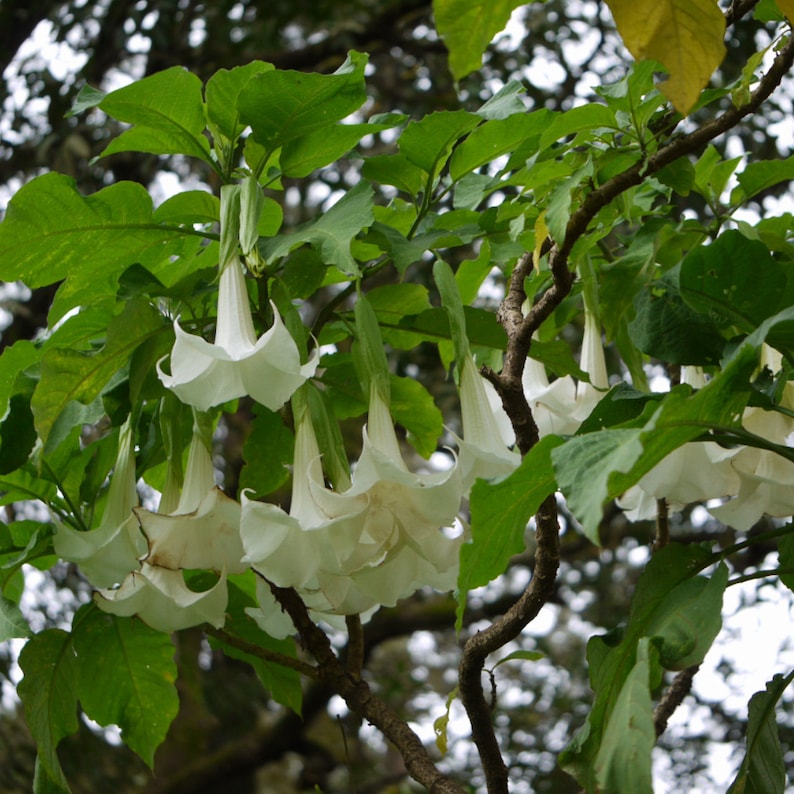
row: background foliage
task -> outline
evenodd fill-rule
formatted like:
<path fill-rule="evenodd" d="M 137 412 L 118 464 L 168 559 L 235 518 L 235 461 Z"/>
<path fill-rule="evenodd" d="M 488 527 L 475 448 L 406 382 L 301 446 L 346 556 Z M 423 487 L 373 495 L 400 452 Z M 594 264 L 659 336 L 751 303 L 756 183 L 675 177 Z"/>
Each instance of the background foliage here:
<path fill-rule="evenodd" d="M 26 729 L 13 702 L 3 712 L 3 791 L 30 790 L 38 742 L 37 788 L 58 787 L 60 765 L 74 790 L 170 791 L 233 790 L 411 790 L 401 761 L 356 712 L 342 707 L 329 680 L 308 680 L 300 697 L 295 674 L 194 628 L 169 637 L 87 606 L 91 591 L 75 566 L 55 562 L 47 516 L 19 504 L 36 497 L 62 513 L 101 514 L 105 480 L 129 406 L 160 395 L 151 368 L 170 348 L 172 337 L 151 299 L 191 300 L 195 317 L 212 316 L 213 234 L 191 234 L 184 224 L 216 221 L 218 188 L 232 176 L 236 153 L 212 160 L 201 109 L 202 88 L 219 69 L 288 69 L 317 75 L 303 79 L 285 71 L 268 91 L 237 96 L 238 122 L 218 80 L 210 130 L 232 139 L 249 123 L 257 144 L 282 153 L 261 226 L 261 252 L 279 286 L 259 278 L 259 322 L 272 296 L 282 310 L 299 298 L 305 324 L 341 347 L 323 375 L 351 457 L 357 458 L 365 400 L 347 350 L 347 277 L 361 270 L 395 373 L 393 413 L 419 454 L 434 453 L 443 421 L 457 423 L 450 335 L 425 251 L 440 255 L 455 268 L 470 344 L 498 372 L 509 335 L 491 320 L 500 296 L 516 285 L 545 307 L 531 351 L 556 376 L 579 375 L 583 301 L 599 307 L 612 376 L 632 380 L 638 392 L 613 389 L 577 437 L 521 443 L 524 463 L 497 486 L 475 485 L 470 502 L 475 545 L 464 549 L 461 581 L 471 592 L 458 638 L 453 599 L 428 593 L 380 612 L 362 630 L 363 659 L 372 691 L 431 736 L 434 719 L 448 748 L 439 768 L 483 791 L 488 750 L 472 750 L 455 689 L 461 644 L 525 597 L 527 581 L 543 583 L 543 551 L 525 526 L 557 483 L 562 493 L 560 568 L 538 600 L 539 619 L 482 664 L 497 696 L 492 715 L 514 790 L 578 791 L 556 758 L 589 789 L 647 791 L 657 733 L 656 764 L 677 787 L 714 786 L 706 759 L 715 736 L 755 749 L 740 763 L 734 789 L 783 790 L 792 727 L 775 709 L 791 673 L 756 681 L 748 715 L 694 690 L 686 706 L 703 721 L 666 729 L 661 703 L 690 679 L 718 631 L 726 582 L 751 578 L 781 562 L 783 583 L 791 546 L 781 522 L 761 517 L 748 532 L 729 528 L 692 506 L 669 518 L 675 544 L 647 553 L 659 530 L 652 522 L 629 523 L 612 502 L 672 449 L 718 424 L 724 442 L 753 443 L 732 421 L 748 402 L 769 407 L 782 394 L 790 361 L 777 381 L 754 377 L 764 339 L 791 358 L 791 216 L 778 201 L 791 179 L 790 140 L 776 124 L 792 114 L 789 86 L 755 102 L 759 76 L 788 69 L 784 2 L 654 2 L 654 26 L 643 3 L 545 2 L 523 7 L 509 36 L 497 36 L 517 3 L 425 2 L 270 3 L 265 14 L 256 3 L 5 3 L 0 10 L 4 94 L 0 178 L 13 202 L 0 233 L 0 272 L 30 287 L 6 291 L 7 324 L 2 333 L 0 455 L 7 524 L 1 530 L 4 639 L 36 633 L 18 660 L 27 681 L 47 681 L 49 689 L 19 687 L 28 712 Z M 252 486 L 285 505 L 291 433 L 279 416 L 245 400 L 224 416 L 214 455 L 227 494 Z M 675 386 L 682 365 L 703 365 L 716 377 L 693 397 L 681 386 L 663 399 L 647 392 L 648 379 L 663 373 Z M 98 725 L 119 725 L 125 743 L 149 763 L 162 736 L 153 777 L 141 760 L 78 715 L 77 703 Z M 139 468 L 158 486 L 159 440 L 140 438 Z M 62 58 L 46 61 L 26 44 L 36 28 L 60 43 Z M 286 97 L 304 112 L 280 118 L 269 101 Z M 785 598 L 767 586 L 744 591 L 747 601 Z M 42 342 L 41 332 L 82 304 L 79 322 L 64 322 Z M 252 602 L 242 586 L 232 589 L 233 615 Z M 147 81 L 105 96 L 79 90 L 85 85 L 109 91 L 140 77 Z M 658 64 L 632 60 L 657 58 L 673 75 L 657 92 Z M 727 652 L 717 670 L 730 687 L 735 663 Z M 47 467 L 26 464 L 38 437 Z M 34 565 L 21 606 L 23 561 Z M 19 679 L 8 645 L 4 676 Z M 326 88 L 351 50 L 349 68 Z M 697 25 L 678 24 L 685 5 Z M 356 124 L 332 125 L 357 110 Z M 627 730 L 641 714 L 647 730 Z"/>

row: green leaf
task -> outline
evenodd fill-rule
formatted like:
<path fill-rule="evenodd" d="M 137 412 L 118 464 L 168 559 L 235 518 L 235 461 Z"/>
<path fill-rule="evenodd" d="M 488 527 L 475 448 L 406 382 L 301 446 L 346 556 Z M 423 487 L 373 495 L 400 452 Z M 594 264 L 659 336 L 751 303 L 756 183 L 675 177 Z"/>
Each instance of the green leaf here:
<path fill-rule="evenodd" d="M 137 263 L 151 270 L 182 250 L 185 237 L 197 234 L 194 229 L 154 223 L 151 197 L 140 184 L 121 181 L 84 198 L 77 190 L 73 179 L 54 173 L 49 173 L 31 180 L 18 191 L 9 203 L 4 221 L 0 225 L 0 279 L 8 281 L 21 280 L 32 288 L 68 279 L 60 289 L 59 312 L 51 311 L 49 321 L 54 322 L 68 309 L 83 302 L 71 303 L 63 295 L 64 289 L 74 292 L 84 288 L 92 304 L 105 296 L 115 296 L 117 278 L 129 264 Z"/>
<path fill-rule="evenodd" d="M 696 365 L 716 364 L 720 360 L 726 341 L 709 315 L 697 312 L 683 301 L 678 286 L 679 272 L 677 267 L 635 294 L 634 303 L 635 317 L 629 324 L 631 339 L 639 350 L 651 356 L 673 364 Z"/>
<path fill-rule="evenodd" d="M 327 264 L 333 264 L 346 275 L 353 276 L 359 274 L 359 268 L 350 251 L 351 241 L 362 229 L 371 225 L 374 219 L 373 210 L 374 189 L 368 183 L 361 181 L 326 212 L 309 222 L 300 226 L 292 233 L 279 235 L 264 241 L 261 248 L 263 256 L 270 261 L 284 256 L 300 244 L 311 243 L 323 258 Z"/>
<path fill-rule="evenodd" d="M 722 598 L 728 577 L 727 566 L 720 564 L 710 579 L 694 575 L 714 560 L 709 550 L 703 547 L 670 544 L 656 552 L 638 581 L 627 625 L 619 641 L 609 635 L 591 637 L 587 653 L 595 700 L 586 724 L 560 756 L 560 766 L 575 777 L 588 793 L 596 791 L 596 762 L 602 747 L 607 746 L 602 762 L 602 774 L 617 741 L 614 735 L 606 736 L 617 703 L 638 659 L 638 647 L 644 638 L 653 639 L 659 650 L 659 663 L 668 669 L 681 669 L 701 662 L 721 627 Z M 654 653 L 650 658 L 649 678 L 645 678 L 645 686 L 653 690 L 661 682 L 661 672 Z M 611 789 L 620 792 L 634 789 Z M 625 707 L 631 711 L 631 700 Z M 634 691 L 631 687 L 626 698 Z"/>
<path fill-rule="evenodd" d="M 46 774 L 55 784 L 68 791 L 69 787 L 63 774 L 57 754 L 57 746 L 61 739 L 78 731 L 77 710 L 77 690 L 78 670 L 71 635 L 61 629 L 47 629 L 29 640 L 20 653 L 19 663 L 24 675 L 17 690 L 24 707 L 26 719 L 38 749 L 38 758 Z"/>
<path fill-rule="evenodd" d="M 458 367 L 462 366 L 464 360 L 470 355 L 464 310 L 459 289 L 452 270 L 448 264 L 441 260 L 437 260 L 433 268 L 433 276 L 442 301 L 442 306 L 447 314 L 450 326 L 450 331 Z"/>
<path fill-rule="evenodd" d="M 250 80 L 257 75 L 271 71 L 275 68 L 272 64 L 261 61 L 253 61 L 243 66 L 218 70 L 207 82 L 205 93 L 208 121 L 214 136 L 221 135 L 230 142 L 235 142 L 245 129 L 246 124 L 241 121 L 238 106 L 238 100 L 241 93 Z"/>
<path fill-rule="evenodd" d="M 422 169 L 409 160 L 405 154 L 399 153 L 388 155 L 377 155 L 365 158 L 362 169 L 362 173 L 365 178 L 378 183 L 395 187 L 415 198 L 424 188 L 426 177 Z"/>
<path fill-rule="evenodd" d="M 670 74 L 670 79 L 660 86 L 680 113 L 687 114 L 695 105 L 701 92 L 724 57 L 725 19 L 717 3 L 712 0 L 607 0 L 619 32 L 626 46 L 635 58 L 656 60 L 663 64 Z"/>
<path fill-rule="evenodd" d="M 395 125 L 391 123 L 378 124 L 367 123 L 365 124 L 338 124 L 294 139 L 285 144 L 279 159 L 281 170 L 285 176 L 296 177 L 306 177 L 313 171 L 336 161 L 356 146 L 363 137 L 391 128 Z"/>
<path fill-rule="evenodd" d="M 32 632 L 27 622 L 23 616 L 18 606 L 0 595 L 0 642 L 15 638 L 26 638 L 31 636 Z"/>
<path fill-rule="evenodd" d="M 251 126 L 254 139 L 271 152 L 289 142 L 331 126 L 355 111 L 366 101 L 364 75 L 367 59 L 365 55 L 351 50 L 346 60 L 334 74 L 329 75 L 283 70 L 276 70 L 261 72 L 248 81 L 239 94 L 238 106 L 241 121 Z"/>
<path fill-rule="evenodd" d="M 740 199 L 743 201 L 753 197 L 767 189 L 783 182 L 788 182 L 794 178 L 794 155 L 785 159 L 754 162 L 749 163 L 737 178 L 740 187 L 743 194 Z"/>
<path fill-rule="evenodd" d="M 0 420 L 4 419 L 9 406 L 9 402 L 14 390 L 15 383 L 20 372 L 33 365 L 39 360 L 40 352 L 30 341 L 22 339 L 4 348 L 0 357 Z"/>
<path fill-rule="evenodd" d="M 273 492 L 283 485 L 289 478 L 288 465 L 292 462 L 294 450 L 294 437 L 285 425 L 280 414 L 270 411 L 262 406 L 257 406 L 257 413 L 251 424 L 251 430 L 246 440 L 243 451 L 244 465 L 240 474 L 240 489 L 252 489 L 254 493 L 249 498 L 256 499 Z"/>
<path fill-rule="evenodd" d="M 561 114 L 556 114 L 547 126 L 540 138 L 539 149 L 542 151 L 561 138 L 580 132 L 594 133 L 598 128 L 614 129 L 618 127 L 614 110 L 603 104 L 597 103 L 593 103 L 573 108 Z"/>
<path fill-rule="evenodd" d="M 418 284 L 400 283 L 376 288 L 367 293 L 367 298 L 372 306 L 379 323 L 384 341 L 397 348 L 409 350 L 421 342 L 421 337 L 411 333 L 398 330 L 403 318 L 420 313 L 430 307 L 427 287 Z"/>
<path fill-rule="evenodd" d="M 560 488 L 568 501 L 568 506 L 580 522 L 586 536 L 594 543 L 599 543 L 598 532 L 604 502 L 623 493 L 674 449 L 702 434 L 709 424 L 731 425 L 738 420 L 750 391 L 749 379 L 757 362 L 756 340 L 747 340 L 736 352 L 724 369 L 702 389 L 692 395 L 688 386 L 677 387 L 665 396 L 643 426 L 609 429 L 573 437 L 551 453 Z M 588 488 L 581 488 L 582 482 L 588 482 Z"/>
<path fill-rule="evenodd" d="M 595 761 L 599 790 L 606 794 L 628 792 L 639 794 L 653 794 L 651 762 L 651 754 L 656 741 L 653 716 L 653 708 L 649 688 L 651 668 L 650 656 L 658 653 L 647 637 L 639 641 L 637 648 L 637 659 L 617 698 Z"/>
<path fill-rule="evenodd" d="M 494 670 L 499 666 L 505 663 L 516 660 L 529 661 L 536 661 L 547 657 L 545 654 L 539 651 L 523 650 L 519 650 L 511 653 L 499 660 L 494 666 Z"/>
<path fill-rule="evenodd" d="M 780 568 L 794 570 L 794 532 L 791 532 L 778 538 L 778 552 Z M 785 586 L 794 592 L 794 573 L 780 573 L 780 579 Z"/>
<path fill-rule="evenodd" d="M 505 571 L 511 557 L 525 550 L 524 537 L 530 518 L 535 514 L 546 497 L 554 492 L 556 485 L 551 457 L 552 451 L 564 442 L 560 437 L 551 435 L 542 439 L 523 459 L 520 466 L 507 477 L 497 483 L 477 479 L 472 489 L 470 499 L 472 540 L 462 546 L 458 590 L 457 627 L 461 625 L 467 594 L 470 590 L 487 584 Z"/>
<path fill-rule="evenodd" d="M 92 355 L 68 349 L 49 350 L 43 357 L 40 380 L 31 403 L 38 432 L 46 451 L 56 422 L 72 402 L 76 401 L 89 406 L 116 373 L 125 369 L 133 353 L 143 342 L 166 328 L 162 316 L 144 300 L 135 300 L 127 303 L 122 314 L 112 320 L 108 328 L 106 344 L 102 350 Z"/>
<path fill-rule="evenodd" d="M 449 52 L 449 63 L 452 74 L 457 81 L 481 67 L 483 53 L 495 35 L 505 28 L 514 9 L 524 4 L 522 0 L 434 0 L 433 7 L 437 29 L 444 41 Z"/>
<path fill-rule="evenodd" d="M 738 231 L 728 230 L 719 236 L 713 243 L 695 248 L 685 258 L 681 265 L 680 278 L 681 295 L 688 305 L 697 311 L 721 318 L 723 322 L 737 325 L 746 332 L 752 331 L 765 319 L 776 312 L 779 307 L 790 304 L 780 304 L 786 293 L 787 278 L 783 267 L 772 256 L 768 248 L 761 241 L 749 239 Z"/>
<path fill-rule="evenodd" d="M 786 788 L 786 766 L 779 737 L 775 714 L 776 707 L 784 691 L 794 678 L 794 671 L 786 676 L 776 675 L 767 683 L 764 691 L 756 692 L 750 699 L 748 705 L 747 750 L 737 775 L 729 789 L 727 794 L 783 794 Z"/>
<path fill-rule="evenodd" d="M 114 724 L 121 727 L 123 741 L 152 768 L 155 751 L 165 738 L 169 726 L 179 710 L 179 700 L 175 684 L 177 672 L 172 641 L 168 635 L 151 629 L 140 621 L 132 618 L 122 618 L 104 613 L 91 603 L 78 610 L 73 622 L 73 639 L 79 666 L 79 699 L 87 715 L 103 726 Z"/>
<path fill-rule="evenodd" d="M 443 431 L 443 417 L 426 388 L 416 379 L 390 376 L 391 401 L 390 406 L 393 419 L 407 430 L 407 439 L 422 457 L 427 458 L 438 448 L 438 440 Z"/>
<path fill-rule="evenodd" d="M 474 130 L 470 134 L 455 150 L 450 159 L 450 177 L 456 182 L 465 174 L 475 170 L 503 155 L 511 152 L 532 136 L 539 136 L 548 127 L 552 114 L 548 109 L 543 109 L 523 115 L 513 115 L 506 118 L 489 120 Z"/>
<path fill-rule="evenodd" d="M 111 117 L 134 125 L 109 143 L 100 156 L 127 151 L 136 151 L 157 154 L 182 154 L 199 158 L 214 167 L 207 138 L 203 134 L 206 124 L 201 81 L 196 75 L 180 67 L 175 66 L 144 78 L 106 95 L 98 106 Z"/>
<path fill-rule="evenodd" d="M 463 110 L 455 111 L 440 111 L 429 114 L 418 121 L 414 121 L 407 125 L 399 140 L 400 153 L 429 175 L 435 175 L 447 161 L 456 142 L 482 122 L 481 117 Z"/>

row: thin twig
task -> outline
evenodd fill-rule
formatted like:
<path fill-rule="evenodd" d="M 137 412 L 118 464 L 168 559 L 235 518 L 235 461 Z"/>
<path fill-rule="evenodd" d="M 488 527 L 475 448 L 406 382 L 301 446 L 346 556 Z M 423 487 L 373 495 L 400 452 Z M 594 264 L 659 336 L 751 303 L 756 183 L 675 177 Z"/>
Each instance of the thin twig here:
<path fill-rule="evenodd" d="M 694 665 L 679 672 L 658 703 L 654 711 L 654 726 L 657 739 L 666 729 L 669 719 L 690 692 L 694 675 L 697 673 L 700 665 Z"/>
<path fill-rule="evenodd" d="M 206 633 L 235 648 L 265 661 L 273 663 L 292 669 L 313 680 L 320 680 L 320 673 L 316 667 L 298 659 L 267 649 L 221 630 L 207 627 Z"/>

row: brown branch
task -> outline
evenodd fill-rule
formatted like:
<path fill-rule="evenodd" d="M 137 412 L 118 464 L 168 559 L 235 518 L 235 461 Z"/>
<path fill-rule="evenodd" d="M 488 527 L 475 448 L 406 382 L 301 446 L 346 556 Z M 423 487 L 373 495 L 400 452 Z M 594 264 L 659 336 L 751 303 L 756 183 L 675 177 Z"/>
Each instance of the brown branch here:
<path fill-rule="evenodd" d="M 657 739 L 666 729 L 669 719 L 690 692 L 694 676 L 699 669 L 699 665 L 694 665 L 679 672 L 658 703 L 654 711 L 654 726 Z"/>
<path fill-rule="evenodd" d="M 374 695 L 366 681 L 350 674 L 334 652 L 328 637 L 312 620 L 303 602 L 294 590 L 277 587 L 271 584 L 271 588 L 276 598 L 292 619 L 304 645 L 317 661 L 321 680 L 326 682 L 333 690 L 343 698 L 351 710 L 363 717 L 381 731 L 384 736 L 392 742 L 401 754 L 409 775 L 433 794 L 463 794 L 463 789 L 437 769 L 421 741 L 404 720 L 384 702 Z"/>
<path fill-rule="evenodd" d="M 363 667 L 365 654 L 365 639 L 361 619 L 359 615 L 348 615 L 346 618 L 346 624 L 348 631 L 348 640 L 346 664 L 346 668 L 350 675 L 360 680 Z"/>
<path fill-rule="evenodd" d="M 321 677 L 316 667 L 305 662 L 265 648 L 230 634 L 223 630 L 219 630 L 206 626 L 206 633 L 235 648 L 267 662 L 274 663 L 294 670 L 310 679 L 317 680 Z"/>
<path fill-rule="evenodd" d="M 472 726 L 472 738 L 479 752 L 486 778 L 488 794 L 505 794 L 508 790 L 508 772 L 492 727 L 491 710 L 482 685 L 482 670 L 487 656 L 517 636 L 522 630 L 540 611 L 552 595 L 559 563 L 559 530 L 555 495 L 551 494 L 542 504 L 536 516 L 536 539 L 535 566 L 529 586 L 507 612 L 486 629 L 469 638 L 464 647 L 459 670 L 459 682 L 461 699 Z"/>

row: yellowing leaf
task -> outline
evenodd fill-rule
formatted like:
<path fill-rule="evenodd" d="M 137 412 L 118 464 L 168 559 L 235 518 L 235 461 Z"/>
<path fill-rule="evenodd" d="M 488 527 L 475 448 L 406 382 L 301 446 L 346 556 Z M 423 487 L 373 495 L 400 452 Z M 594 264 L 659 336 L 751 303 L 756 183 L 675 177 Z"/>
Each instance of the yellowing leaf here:
<path fill-rule="evenodd" d="M 790 22 L 794 21 L 794 0 L 775 0 L 776 4 L 780 10 L 786 17 Z"/>
<path fill-rule="evenodd" d="M 535 245 L 533 253 L 533 264 L 535 272 L 540 273 L 540 261 L 543 244 L 549 232 L 545 219 L 546 213 L 544 209 L 537 218 L 535 224 Z"/>
<path fill-rule="evenodd" d="M 626 46 L 637 60 L 648 59 L 659 61 L 669 72 L 670 78 L 660 86 L 679 112 L 686 114 L 694 107 L 701 91 L 724 58 L 725 21 L 716 0 L 607 0 L 619 32 Z M 785 0 L 789 5 L 793 0 Z"/>

